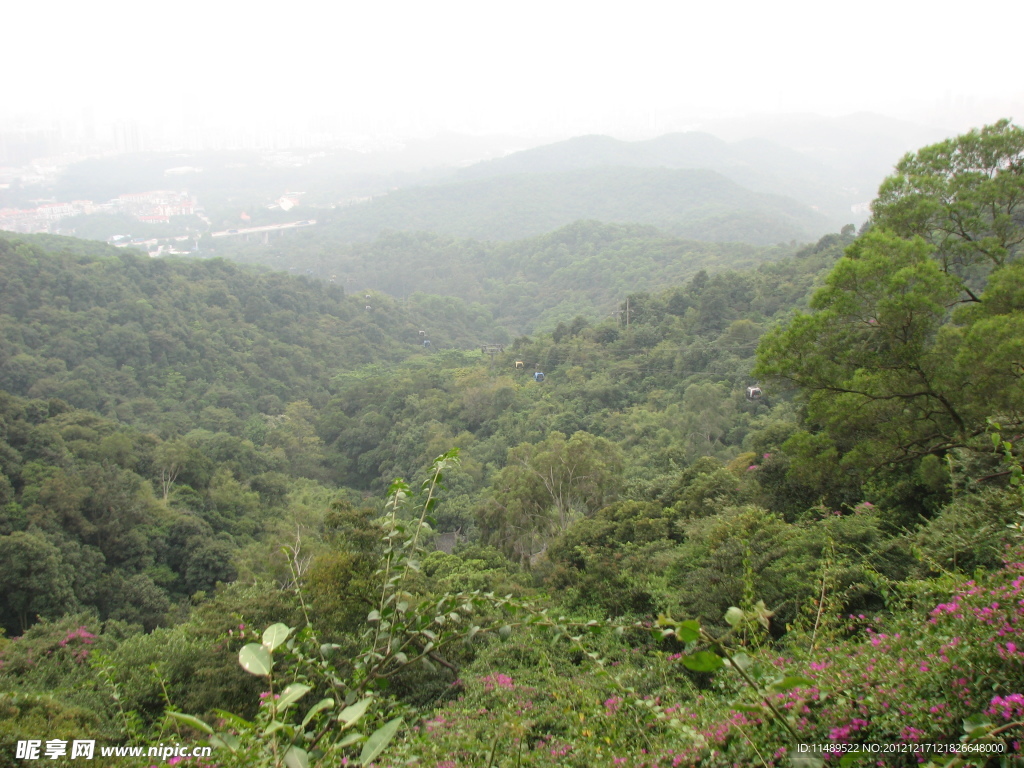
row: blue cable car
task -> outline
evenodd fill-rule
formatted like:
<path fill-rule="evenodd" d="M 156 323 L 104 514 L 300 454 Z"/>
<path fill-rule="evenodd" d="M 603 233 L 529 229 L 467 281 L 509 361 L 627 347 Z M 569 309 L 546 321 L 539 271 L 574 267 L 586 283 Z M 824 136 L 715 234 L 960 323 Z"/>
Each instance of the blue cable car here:
<path fill-rule="evenodd" d="M 533 377 L 536 382 L 543 382 L 545 379 L 545 374 L 541 372 L 535 372 Z"/>

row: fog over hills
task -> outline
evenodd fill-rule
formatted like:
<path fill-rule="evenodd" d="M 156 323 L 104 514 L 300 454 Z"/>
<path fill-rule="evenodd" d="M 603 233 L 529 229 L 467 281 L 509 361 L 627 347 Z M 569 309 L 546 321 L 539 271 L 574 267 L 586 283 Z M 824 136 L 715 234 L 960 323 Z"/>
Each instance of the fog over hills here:
<path fill-rule="evenodd" d="M 539 173 L 609 166 L 712 170 L 753 191 L 787 195 L 839 219 L 849 217 L 851 206 L 861 201 L 864 190 L 859 188 L 855 176 L 847 171 L 829 166 L 807 155 L 771 140 L 752 138 L 730 143 L 704 132 L 669 133 L 646 141 L 627 142 L 606 136 L 584 136 L 519 152 L 502 158 L 482 162 L 460 171 L 460 178 L 478 178 L 519 173 Z"/>
<path fill-rule="evenodd" d="M 811 239 L 836 229 L 838 223 L 802 204 L 781 196 L 752 192 L 714 170 L 647 167 L 597 167 L 558 170 L 546 173 L 522 173 L 400 190 L 335 213 L 329 226 L 332 235 L 345 242 L 371 238 L 386 230 L 412 231 L 421 230 L 489 240 L 510 240 L 542 234 L 582 218 L 612 223 L 637 223 L 654 225 L 671 234 L 699 240 L 748 242 L 758 244 Z"/>

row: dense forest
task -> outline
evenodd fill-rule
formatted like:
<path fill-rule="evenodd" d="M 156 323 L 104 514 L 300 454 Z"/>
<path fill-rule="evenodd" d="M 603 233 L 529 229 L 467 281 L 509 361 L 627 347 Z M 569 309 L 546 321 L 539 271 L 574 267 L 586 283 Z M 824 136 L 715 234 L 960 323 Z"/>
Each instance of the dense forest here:
<path fill-rule="evenodd" d="M 684 283 L 700 271 L 748 268 L 795 253 L 796 245 L 755 246 L 742 243 L 716 243 L 671 237 L 650 226 L 608 224 L 590 220 L 578 221 L 538 237 L 504 243 L 459 238 L 427 232 L 387 232 L 370 242 L 338 245 L 330 229 L 320 228 L 262 245 L 245 242 L 218 246 L 217 252 L 234 261 L 264 265 L 336 281 L 340 285 L 381 291 L 395 297 L 422 299 L 421 294 L 454 298 L 484 307 L 501 327 L 513 334 L 552 331 L 559 322 L 570 322 L 579 315 L 594 323 L 617 311 L 623 296 Z M 442 327 L 448 321 L 443 312 L 430 324 Z"/>
<path fill-rule="evenodd" d="M 14 766 L 17 741 L 95 739 L 99 745 L 211 744 L 213 756 L 183 762 L 198 766 L 637 766 L 1015 766 L 1024 729 L 1024 466 L 1021 459 L 1024 418 L 1024 129 L 1005 121 L 906 155 L 879 189 L 870 220 L 797 247 L 687 241 L 644 224 L 583 221 L 510 244 L 458 239 L 450 233 L 394 233 L 336 252 L 297 237 L 249 260 L 294 267 L 303 277 L 220 259 L 158 259 L 69 237 L 0 235 L 0 640 L 0 766 Z M 150 766 L 155 759 L 119 757 L 110 764 Z"/>

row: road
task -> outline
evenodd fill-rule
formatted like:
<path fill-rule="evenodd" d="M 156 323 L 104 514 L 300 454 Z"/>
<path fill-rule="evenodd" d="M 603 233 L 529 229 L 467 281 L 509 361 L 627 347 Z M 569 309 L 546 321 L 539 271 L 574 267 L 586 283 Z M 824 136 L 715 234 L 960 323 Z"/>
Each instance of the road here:
<path fill-rule="evenodd" d="M 212 233 L 212 237 L 223 237 L 270 232 L 315 225 L 317 220 L 305 220 L 294 222 L 268 225 L 236 229 L 231 229 Z"/>

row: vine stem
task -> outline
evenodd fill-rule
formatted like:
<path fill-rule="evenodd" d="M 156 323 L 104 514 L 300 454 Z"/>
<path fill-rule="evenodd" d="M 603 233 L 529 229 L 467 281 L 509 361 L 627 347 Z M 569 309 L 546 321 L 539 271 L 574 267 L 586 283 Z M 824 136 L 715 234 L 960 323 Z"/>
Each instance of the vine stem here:
<path fill-rule="evenodd" d="M 816 636 L 819 628 L 824 606 L 827 584 L 827 578 L 828 574 L 827 570 L 823 570 L 821 590 L 818 602 L 817 611 L 810 641 L 810 649 L 813 653 L 815 649 Z M 826 569 L 830 563 L 832 555 L 834 555 L 834 543 L 830 541 L 830 556 L 825 562 Z"/>
<path fill-rule="evenodd" d="M 995 736 L 999 735 L 1004 732 L 1018 726 L 1024 726 L 1024 721 L 1016 721 L 1002 726 L 992 731 L 987 735 L 991 736 Z"/>
<path fill-rule="evenodd" d="M 387 598 L 388 584 L 394 550 L 393 537 L 389 542 L 389 550 L 386 554 L 380 601 L 378 607 L 378 612 L 382 613 Z M 397 510 L 405 490 L 401 487 L 395 487 L 394 493 L 387 505 L 391 507 L 391 521 L 390 530 L 393 535 L 397 525 Z M 377 653 L 378 643 L 380 636 L 382 619 L 377 620 L 372 647 L 373 653 Z"/>
<path fill-rule="evenodd" d="M 756 753 L 762 764 L 765 768 L 769 768 L 768 765 L 763 756 L 754 743 L 744 730 L 737 723 L 732 723 L 732 727 L 735 727 L 741 734 L 747 743 L 754 751 Z"/>
<path fill-rule="evenodd" d="M 701 638 L 715 646 L 721 654 L 740 675 L 747 684 L 755 691 L 759 691 L 757 684 L 736 662 L 730 653 L 720 641 L 708 633 L 702 628 L 700 632 Z M 799 736 L 788 721 L 767 696 L 761 695 L 762 701 L 796 741 L 801 741 Z"/>

